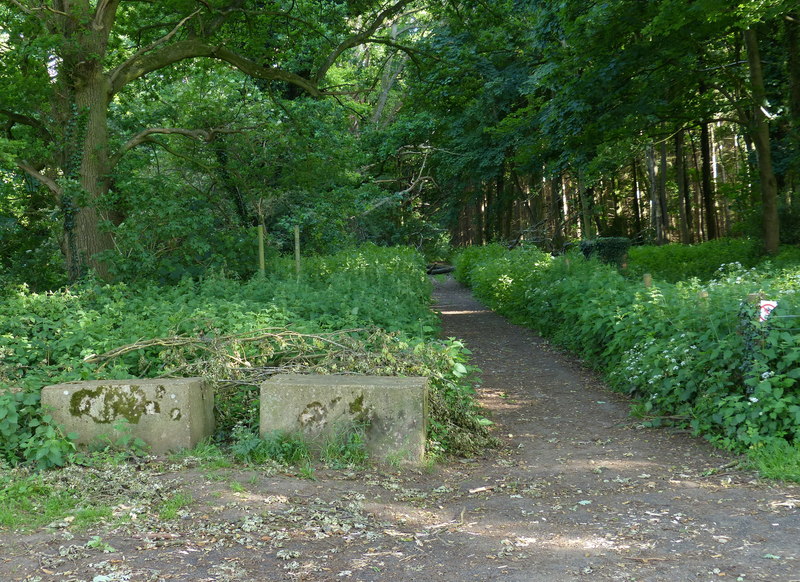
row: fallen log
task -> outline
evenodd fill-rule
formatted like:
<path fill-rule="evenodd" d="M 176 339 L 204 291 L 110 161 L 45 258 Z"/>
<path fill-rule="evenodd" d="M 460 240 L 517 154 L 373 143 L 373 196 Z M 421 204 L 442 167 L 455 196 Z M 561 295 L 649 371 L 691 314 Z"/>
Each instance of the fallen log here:
<path fill-rule="evenodd" d="M 427 274 L 431 275 L 444 274 L 452 272 L 456 269 L 452 266 L 448 265 L 435 264 L 427 266 Z"/>

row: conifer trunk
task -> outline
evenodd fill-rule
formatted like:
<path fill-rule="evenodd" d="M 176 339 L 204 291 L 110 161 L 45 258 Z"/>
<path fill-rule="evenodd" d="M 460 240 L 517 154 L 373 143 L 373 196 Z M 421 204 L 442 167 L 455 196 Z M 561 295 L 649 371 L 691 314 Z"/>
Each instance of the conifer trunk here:
<path fill-rule="evenodd" d="M 678 200 L 680 227 L 680 238 L 682 244 L 691 244 L 691 201 L 688 191 L 685 166 L 683 130 L 681 128 L 675 135 L 675 167 L 676 181 L 678 188 Z"/>
<path fill-rule="evenodd" d="M 767 104 L 762 68 L 757 35 L 755 29 L 751 28 L 744 33 L 747 50 L 752 92 L 754 100 L 754 104 L 751 125 L 751 133 L 757 154 L 760 182 L 764 250 L 768 254 L 777 254 L 779 247 L 779 228 L 777 183 L 772 164 L 772 157 L 768 123 L 765 111 Z"/>
<path fill-rule="evenodd" d="M 703 205 L 705 217 L 706 236 L 709 241 L 718 238 L 718 232 L 716 218 L 714 189 L 711 172 L 711 162 L 709 123 L 704 121 L 701 125 L 701 137 L 700 141 L 701 157 L 701 186 Z"/>

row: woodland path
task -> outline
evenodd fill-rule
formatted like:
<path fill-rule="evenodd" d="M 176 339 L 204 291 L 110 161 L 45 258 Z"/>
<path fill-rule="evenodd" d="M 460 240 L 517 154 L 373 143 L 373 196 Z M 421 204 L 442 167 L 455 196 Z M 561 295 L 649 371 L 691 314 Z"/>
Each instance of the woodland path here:
<path fill-rule="evenodd" d="M 800 581 L 800 490 L 798 486 L 760 481 L 753 473 L 732 469 L 735 459 L 686 434 L 663 429 L 643 429 L 628 414 L 628 401 L 610 391 L 572 358 L 556 351 L 533 332 L 510 324 L 475 301 L 464 288 L 450 279 L 436 284 L 437 309 L 442 312 L 444 336 L 463 338 L 474 354 L 474 363 L 483 370 L 480 397 L 504 445 L 476 459 L 447 462 L 425 471 L 316 471 L 315 480 L 255 469 L 212 468 L 190 460 L 154 469 L 140 467 L 123 479 L 133 493 L 139 484 L 156 483 L 191 495 L 192 503 L 171 520 L 159 519 L 153 510 L 126 524 L 110 521 L 79 531 L 68 524 L 23 535 L 0 531 L 0 580 L 128 582 L 175 580 L 219 582 L 276 580 L 441 581 L 487 580 L 524 581 L 610 580 L 641 581 L 736 580 Z M 99 536 L 115 550 L 108 553 L 85 546 L 92 536 Z M 105 488 L 113 488 L 117 477 L 107 472 Z"/>

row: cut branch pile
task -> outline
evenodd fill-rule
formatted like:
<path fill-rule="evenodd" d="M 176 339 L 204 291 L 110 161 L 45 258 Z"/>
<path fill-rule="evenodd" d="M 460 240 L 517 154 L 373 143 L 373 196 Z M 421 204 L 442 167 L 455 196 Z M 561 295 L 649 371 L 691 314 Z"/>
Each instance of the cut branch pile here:
<path fill-rule="evenodd" d="M 200 375 L 214 382 L 232 384 L 259 384 L 273 374 L 291 371 L 297 372 L 307 370 L 316 362 L 334 352 L 345 353 L 358 349 L 363 340 L 357 338 L 365 329 L 352 329 L 326 333 L 307 334 L 289 330 L 269 328 L 219 336 L 193 336 L 181 335 L 140 340 L 100 354 L 93 354 L 84 358 L 85 363 L 100 364 L 99 369 L 131 353 L 140 352 L 140 371 L 144 374 L 157 362 L 161 368 L 159 377 Z"/>
<path fill-rule="evenodd" d="M 469 454 L 494 443 L 485 428 L 476 420 L 474 402 L 468 397 L 454 399 L 444 394 L 453 390 L 445 378 L 451 365 L 446 363 L 437 344 L 411 344 L 400 336 L 378 328 L 368 329 L 361 328 L 311 334 L 281 329 L 263 329 L 240 333 L 215 336 L 192 336 L 178 335 L 140 340 L 103 353 L 86 356 L 85 362 L 99 365 L 97 372 L 123 358 L 131 365 L 130 357 L 138 355 L 139 375 L 151 377 L 202 377 L 215 384 L 217 427 L 222 432 L 230 431 L 237 424 L 256 425 L 260 384 L 276 373 L 346 374 L 392 376 L 424 376 L 430 378 L 429 411 L 431 421 L 446 431 L 449 451 L 458 454 Z"/>

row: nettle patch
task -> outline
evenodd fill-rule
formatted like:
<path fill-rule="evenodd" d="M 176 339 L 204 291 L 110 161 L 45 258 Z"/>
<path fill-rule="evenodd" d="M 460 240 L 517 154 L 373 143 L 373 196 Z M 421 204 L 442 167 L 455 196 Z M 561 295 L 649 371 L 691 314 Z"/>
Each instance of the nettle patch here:
<path fill-rule="evenodd" d="M 244 282 L 213 275 L 200 280 L 185 279 L 174 286 L 87 283 L 54 293 L 38 294 L 22 290 L 8 292 L 0 306 L 0 458 L 10 464 L 33 463 L 43 467 L 65 464 L 73 448 L 69 439 L 39 411 L 39 392 L 43 386 L 73 380 L 201 376 L 216 383 L 217 440 L 227 442 L 237 424 L 256 431 L 258 385 L 268 376 L 281 371 L 422 376 L 431 377 L 430 450 L 435 453 L 470 452 L 491 442 L 483 419 L 474 403 L 467 349 L 458 342 L 437 340 L 438 319 L 430 309 L 431 285 L 425 273 L 424 259 L 412 249 L 365 246 L 335 255 L 307 259 L 298 278 L 290 260 L 276 262 L 273 273 Z"/>

